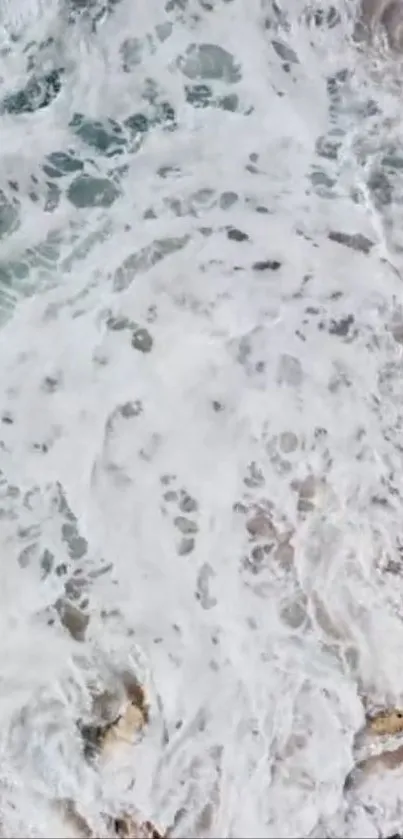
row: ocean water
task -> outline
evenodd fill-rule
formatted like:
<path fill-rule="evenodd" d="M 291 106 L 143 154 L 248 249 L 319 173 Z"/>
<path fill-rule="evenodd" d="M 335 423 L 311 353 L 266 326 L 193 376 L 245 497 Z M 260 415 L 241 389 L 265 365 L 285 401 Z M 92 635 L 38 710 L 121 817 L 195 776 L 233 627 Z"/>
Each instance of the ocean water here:
<path fill-rule="evenodd" d="M 137 811 L 174 837 L 383 837 L 403 829 L 402 768 L 376 770 L 348 785 L 357 757 L 356 742 L 367 711 L 403 703 L 403 127 L 401 113 L 402 60 L 381 39 L 371 45 L 357 36 L 357 6 L 353 1 L 247 0 L 2 0 L 0 7 L 0 547 L 0 833 L 8 837 L 79 836 L 61 817 L 60 802 L 71 801 L 95 835 L 104 835 L 103 815 Z M 77 723 L 91 717 L 93 691 L 121 692 L 128 672 L 145 685 L 151 718 L 138 741 L 106 762 L 86 760 Z"/>

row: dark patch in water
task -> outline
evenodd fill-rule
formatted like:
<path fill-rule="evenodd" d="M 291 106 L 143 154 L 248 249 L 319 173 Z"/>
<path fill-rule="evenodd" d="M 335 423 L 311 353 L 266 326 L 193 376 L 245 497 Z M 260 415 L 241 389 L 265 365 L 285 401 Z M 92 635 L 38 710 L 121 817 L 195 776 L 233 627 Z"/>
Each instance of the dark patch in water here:
<path fill-rule="evenodd" d="M 350 234 L 338 231 L 330 231 L 328 234 L 328 238 L 332 241 L 350 248 L 365 254 L 369 254 L 374 245 L 374 243 L 364 235 L 360 233 Z"/>
<path fill-rule="evenodd" d="M 153 346 L 153 339 L 149 331 L 145 328 L 137 328 L 132 337 L 132 347 L 137 350 L 143 353 L 148 353 L 152 350 Z"/>
<path fill-rule="evenodd" d="M 57 69 L 41 77 L 32 77 L 23 89 L 5 97 L 2 104 L 2 110 L 7 113 L 14 114 L 32 113 L 47 106 L 54 100 L 61 90 L 62 84 L 61 77 L 64 69 Z"/>
<path fill-rule="evenodd" d="M 250 237 L 246 233 L 236 228 L 230 228 L 227 232 L 227 238 L 232 241 L 241 242 L 248 241 Z"/>
<path fill-rule="evenodd" d="M 329 327 L 329 334 L 345 337 L 348 335 L 350 328 L 354 322 L 354 315 L 349 315 L 339 320 L 340 321 L 332 320 Z"/>
<path fill-rule="evenodd" d="M 122 128 L 115 120 L 107 119 L 103 121 L 90 119 L 79 113 L 75 113 L 70 123 L 70 126 L 75 134 L 85 143 L 96 150 L 109 156 L 117 154 L 125 144 L 125 139 Z"/>
<path fill-rule="evenodd" d="M 87 552 L 88 548 L 88 544 L 85 538 L 81 536 L 78 525 L 78 521 L 68 503 L 62 487 L 58 484 L 56 502 L 58 510 L 65 520 L 61 528 L 62 538 L 67 545 L 69 556 L 74 560 L 81 559 Z"/>
<path fill-rule="evenodd" d="M 102 207 L 107 208 L 111 206 L 120 194 L 118 187 L 108 179 L 100 177 L 94 177 L 84 174 L 78 176 L 69 186 L 67 193 L 68 200 L 78 209 L 94 207 Z"/>
<path fill-rule="evenodd" d="M 379 209 L 384 206 L 388 206 L 392 202 L 393 192 L 391 184 L 386 174 L 382 171 L 378 170 L 371 173 L 368 182 L 368 186 L 373 196 L 376 208 Z"/>
<path fill-rule="evenodd" d="M 207 107 L 211 104 L 213 96 L 213 92 L 210 86 L 203 84 L 197 84 L 192 86 L 185 86 L 185 93 L 186 101 L 191 105 L 198 108 L 203 108 Z"/>
<path fill-rule="evenodd" d="M 58 178 L 81 171 L 83 168 L 83 163 L 74 156 L 74 152 L 69 152 L 57 151 L 52 153 L 46 158 L 47 162 L 43 166 L 43 170 L 48 177 L 53 178 Z"/>
<path fill-rule="evenodd" d="M 0 190 L 0 239 L 16 230 L 19 225 L 19 201 L 14 197 L 10 200 L 2 190 Z"/>
<path fill-rule="evenodd" d="M 297 55 L 293 49 L 283 42 L 276 39 L 273 39 L 271 42 L 274 50 L 279 57 L 284 61 L 290 64 L 298 64 L 300 63 Z"/>
<path fill-rule="evenodd" d="M 252 266 L 253 270 L 258 271 L 267 271 L 265 270 L 278 271 L 281 266 L 281 262 L 277 260 L 268 259 L 268 260 L 259 261 L 255 262 Z"/>

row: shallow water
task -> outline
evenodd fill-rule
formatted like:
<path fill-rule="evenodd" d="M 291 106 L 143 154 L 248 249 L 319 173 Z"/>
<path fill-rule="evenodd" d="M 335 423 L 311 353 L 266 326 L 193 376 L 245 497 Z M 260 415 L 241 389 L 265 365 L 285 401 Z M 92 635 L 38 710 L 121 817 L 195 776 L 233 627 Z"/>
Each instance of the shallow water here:
<path fill-rule="evenodd" d="M 355 762 L 354 744 L 367 708 L 402 704 L 403 602 L 402 471 L 403 385 L 402 229 L 403 163 L 399 60 L 382 47 L 364 48 L 354 40 L 355 6 L 350 1 L 307 6 L 300 0 L 179 0 L 82 4 L 73 0 L 21 0 L 1 5 L 0 356 L 1 468 L 0 826 L 5 836 L 67 836 L 54 801 L 69 798 L 96 832 L 100 813 L 136 808 L 176 836 L 384 836 L 402 828 L 399 769 L 376 773 L 348 792 L 344 784 Z M 152 719 L 142 739 L 122 757 L 99 767 L 85 761 L 76 722 L 90 713 L 91 686 L 117 688 L 129 669 L 147 686 Z"/>

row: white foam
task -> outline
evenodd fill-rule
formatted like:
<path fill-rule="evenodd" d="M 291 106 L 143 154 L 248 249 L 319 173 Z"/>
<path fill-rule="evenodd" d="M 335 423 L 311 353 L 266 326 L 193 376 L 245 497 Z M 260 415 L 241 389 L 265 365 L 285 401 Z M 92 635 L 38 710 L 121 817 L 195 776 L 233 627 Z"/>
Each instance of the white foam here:
<path fill-rule="evenodd" d="M 308 27 L 300 0 L 286 4 L 292 28 L 276 32 L 301 58 L 285 72 L 269 40 L 276 34 L 263 26 L 264 18 L 276 19 L 270 3 L 216 2 L 212 11 L 193 1 L 171 13 L 172 34 L 159 43 L 154 28 L 165 21 L 161 3 L 121 3 L 93 27 L 85 17 L 68 27 L 62 7 L 22 1 L 2 9 L 4 44 L 14 31 L 24 35 L 0 60 L 4 92 L 14 91 L 25 75 L 25 43 L 52 35 L 67 71 L 64 87 L 52 106 L 28 115 L 2 117 L 2 178 L 19 180 L 23 225 L 2 242 L 2 261 L 10 262 L 58 230 L 59 258 L 42 263 L 35 256 L 27 279 L 4 296 L 14 313 L 0 331 L 0 410 L 14 421 L 1 424 L 0 467 L 4 476 L 1 528 L 0 807 L 4 835 L 55 836 L 64 833 L 51 806 L 54 798 L 73 798 L 87 819 L 134 806 L 161 825 L 171 825 L 183 810 L 172 835 L 303 837 L 322 829 L 340 836 L 371 836 L 399 822 L 399 775 L 373 779 L 351 799 L 343 797 L 343 783 L 353 763 L 353 740 L 365 717 L 360 695 L 375 703 L 400 703 L 403 687 L 402 577 L 388 572 L 388 561 L 400 562 L 401 514 L 401 348 L 389 330 L 400 309 L 400 255 L 393 247 L 398 235 L 382 238 L 385 217 L 373 206 L 365 174 L 392 136 L 387 118 L 401 107 L 393 90 L 369 79 L 365 62 L 351 43 L 352 16 L 340 1 L 341 24 L 332 29 Z M 138 153 L 121 157 L 129 168 L 121 183 L 122 195 L 109 210 L 77 211 L 63 198 L 53 214 L 29 200 L 30 178 L 49 152 L 75 146 L 67 127 L 73 112 L 120 120 L 141 109 L 143 82 L 151 75 L 177 110 L 177 131 L 153 130 Z M 88 679 L 103 680 L 130 661 L 150 687 L 153 722 L 142 743 L 98 774 L 83 761 L 75 721 L 89 707 Z M 89 593 L 91 618 L 84 645 L 71 640 L 56 623 L 48 625 L 48 608 L 63 592 L 64 576 L 42 574 L 39 557 L 45 548 L 54 554 L 56 564 L 70 561 L 62 533 L 61 487 L 89 549 L 81 564 L 87 574 L 111 563 L 113 569 L 93 579 Z M 217 43 L 235 54 L 243 73 L 238 86 L 216 85 L 220 95 L 237 90 L 244 113 L 194 108 L 185 103 L 183 77 L 175 62 L 191 42 Z M 356 70 L 333 121 L 342 127 L 340 163 L 324 162 L 336 176 L 335 198 L 319 196 L 308 179 L 318 137 L 331 129 L 325 79 L 344 67 Z M 289 566 L 274 543 L 260 564 L 245 526 L 256 505 L 267 505 L 284 553 L 291 543 L 295 554 Z M 131 254 L 167 238 L 188 237 L 183 247 L 150 267 L 126 270 L 123 290 L 116 291 L 116 273 Z M 195 546 L 189 554 L 178 553 L 177 502 L 163 495 L 184 490 L 197 502 Z M 147 327 L 155 341 L 149 354 L 132 349 L 130 330 L 107 330 L 108 312 Z M 376 243 L 368 256 L 327 239 L 330 230 L 366 235 Z M 127 37 L 144 39 L 142 61 L 126 74 L 121 70 L 120 43 Z M 360 116 L 359 104 L 372 95 L 381 107 L 372 148 L 364 147 L 374 121 Z M 312 474 L 316 480 L 313 504 L 298 500 L 298 484 Z M 330 334 L 329 324 L 353 314 L 349 335 Z M 239 196 L 232 209 L 220 209 L 219 194 L 231 190 Z M 143 405 L 138 416 L 124 417 L 117 407 L 129 402 Z M 100 174 L 111 169 L 111 161 L 88 152 Z M 248 233 L 249 242 L 227 239 L 229 225 Z M 253 270 L 254 262 L 278 259 L 278 270 Z M 43 387 L 45 376 L 58 380 L 53 392 Z M 362 203 L 353 203 L 351 189 L 361 189 Z M 288 453 L 283 432 L 296 435 Z M 156 170 L 173 167 L 164 179 Z M 152 206 L 156 218 L 143 218 Z"/>

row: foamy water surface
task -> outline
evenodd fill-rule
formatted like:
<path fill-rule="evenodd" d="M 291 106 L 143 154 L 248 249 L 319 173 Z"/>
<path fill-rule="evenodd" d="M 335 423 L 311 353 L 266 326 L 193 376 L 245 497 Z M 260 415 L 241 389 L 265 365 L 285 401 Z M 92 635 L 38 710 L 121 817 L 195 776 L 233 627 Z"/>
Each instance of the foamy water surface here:
<path fill-rule="evenodd" d="M 102 814 L 136 809 L 176 837 L 233 837 L 386 836 L 403 827 L 402 769 L 373 773 L 351 789 L 345 782 L 355 763 L 355 742 L 367 709 L 402 704 L 403 694 L 403 435 L 402 178 L 401 63 L 381 46 L 367 49 L 353 39 L 357 10 L 352 0 L 306 4 L 301 0 L 148 0 L 111 0 L 97 5 L 76 0 L 3 0 L 0 9 L 0 239 L 0 417 L 0 620 L 0 827 L 6 837 L 70 836 L 58 803 L 69 799 L 98 836 Z M 85 760 L 77 722 L 89 716 L 94 689 L 119 691 L 129 670 L 143 683 L 150 699 L 150 722 L 137 742 L 105 763 Z"/>

